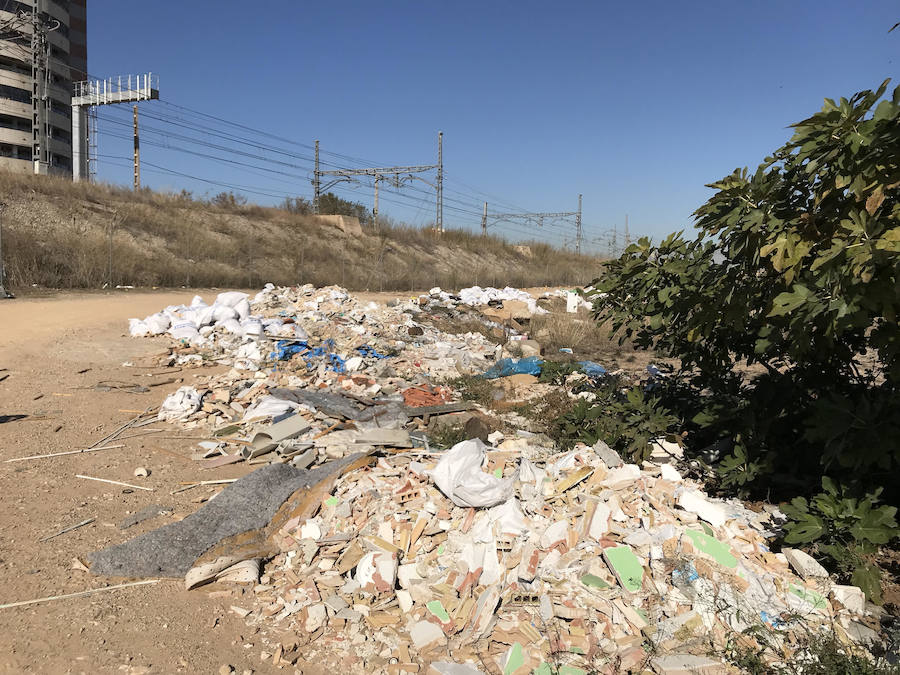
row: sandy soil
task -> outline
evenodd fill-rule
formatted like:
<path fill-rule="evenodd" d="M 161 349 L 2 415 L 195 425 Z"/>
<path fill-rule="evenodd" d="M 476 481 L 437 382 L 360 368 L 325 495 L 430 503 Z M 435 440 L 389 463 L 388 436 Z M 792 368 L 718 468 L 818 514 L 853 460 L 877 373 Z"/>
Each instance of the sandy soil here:
<path fill-rule="evenodd" d="M 128 581 L 94 576 L 72 568 L 73 559 L 191 514 L 216 488 L 197 488 L 171 496 L 181 481 L 238 477 L 249 470 L 238 465 L 203 472 L 189 457 L 198 438 L 166 423 L 142 428 L 164 430 L 121 441 L 126 447 L 85 454 L 11 463 L 6 459 L 89 447 L 146 408 L 158 405 L 167 394 L 212 370 L 127 367 L 122 363 L 163 351 L 168 339 L 131 339 L 127 334 L 127 317 L 143 317 L 169 304 L 188 303 L 196 293 L 211 301 L 217 290 L 175 290 L 31 294 L 0 304 L 0 604 L 82 591 Z M 0 673 L 216 673 L 223 664 L 258 673 L 282 672 L 259 658 L 263 647 L 258 638 L 228 607 L 242 604 L 241 589 L 214 585 L 188 593 L 178 580 L 23 607 L 0 609 Z M 129 515 L 151 505 L 174 507 L 173 515 L 160 516 L 123 531 L 117 526 Z M 95 390 L 96 383 L 111 380 L 150 386 L 148 394 Z M 153 487 L 154 491 L 131 490 L 74 477 L 78 473 Z M 93 523 L 45 542 L 37 540 L 92 517 Z M 361 299 L 383 302 L 399 296 L 395 292 L 358 294 Z M 147 479 L 133 478 L 137 466 L 151 469 Z M 233 591 L 233 595 L 210 597 L 215 592 Z M 313 673 L 319 670 L 306 664 L 302 672 Z"/>
<path fill-rule="evenodd" d="M 171 373 L 171 369 L 123 367 L 123 362 L 163 350 L 166 339 L 130 339 L 126 331 L 128 316 L 144 316 L 168 304 L 188 302 L 196 291 L 131 292 L 111 294 L 65 294 L 0 301 L 0 430 L 0 604 L 75 592 L 125 582 L 71 569 L 73 558 L 127 539 L 197 510 L 199 497 L 208 497 L 216 488 L 197 488 L 172 496 L 180 481 L 237 477 L 248 471 L 240 466 L 201 471 L 189 457 L 194 439 L 172 425 L 156 424 L 144 428 L 164 431 L 121 441 L 126 447 L 85 454 L 13 463 L 5 462 L 8 458 L 86 448 L 147 408 L 156 405 L 182 382 L 166 383 L 141 394 L 94 390 L 98 381 L 113 380 L 149 385 L 175 378 L 190 384 L 198 370 Z M 235 589 L 213 586 L 187 593 L 179 580 L 167 580 L 160 583 L 25 607 L 0 609 L 0 673 L 216 673 L 223 664 L 260 673 L 277 672 L 260 658 L 262 647 L 257 637 L 228 607 L 241 604 L 241 590 L 228 597 L 210 597 L 211 592 Z M 128 515 L 152 504 L 174 507 L 174 514 L 155 518 L 123 531 L 117 527 Z M 129 490 L 75 477 L 78 473 L 149 486 L 155 491 Z M 93 523 L 45 542 L 37 540 L 90 517 Z M 133 470 L 140 465 L 152 470 L 148 479 L 134 479 Z"/>

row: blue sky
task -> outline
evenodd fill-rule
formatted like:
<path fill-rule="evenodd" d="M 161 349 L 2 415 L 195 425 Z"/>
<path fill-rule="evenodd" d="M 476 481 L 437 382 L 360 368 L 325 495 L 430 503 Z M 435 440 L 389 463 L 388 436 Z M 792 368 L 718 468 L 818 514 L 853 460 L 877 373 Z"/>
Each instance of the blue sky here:
<path fill-rule="evenodd" d="M 251 200 L 271 204 L 283 193 L 311 197 L 311 144 L 319 138 L 322 150 L 352 157 L 322 156 L 337 166 L 430 164 L 436 162 L 436 135 L 443 130 L 446 183 L 445 226 L 478 227 L 482 200 L 487 199 L 490 211 L 567 211 L 576 209 L 578 192 L 584 195 L 585 237 L 590 240 L 629 217 L 630 231 L 655 237 L 690 226 L 690 213 L 711 194 L 704 185 L 742 166 L 754 166 L 789 137 L 788 125 L 820 109 L 823 97 L 847 96 L 900 75 L 900 31 L 887 32 L 900 18 L 900 5 L 894 1 L 768 0 L 740 3 L 663 2 L 625 3 L 573 2 L 308 2 L 265 0 L 256 3 L 203 0 L 148 3 L 88 0 L 89 69 L 94 77 L 151 71 L 160 75 L 161 102 L 142 103 L 144 185 L 214 194 L 224 187 L 158 171 L 148 164 L 215 182 L 255 188 Z M 129 140 L 130 106 L 108 106 L 100 111 L 100 179 L 129 184 Z M 222 144 L 195 127 L 207 124 L 215 130 L 283 148 L 280 165 L 171 138 L 174 132 Z M 428 186 L 399 195 L 383 193 L 381 212 L 422 226 L 434 217 Z M 196 110 L 303 144 L 291 145 L 196 116 Z M 534 233 L 560 244 L 570 241 L 574 226 L 558 222 Z M 334 190 L 371 207 L 371 186 Z M 173 147 L 229 158 L 258 168 L 232 165 L 177 151 Z M 528 235 L 527 226 L 501 226 L 496 231 L 514 239 Z M 273 155 L 229 140 L 224 145 L 254 155 Z"/>

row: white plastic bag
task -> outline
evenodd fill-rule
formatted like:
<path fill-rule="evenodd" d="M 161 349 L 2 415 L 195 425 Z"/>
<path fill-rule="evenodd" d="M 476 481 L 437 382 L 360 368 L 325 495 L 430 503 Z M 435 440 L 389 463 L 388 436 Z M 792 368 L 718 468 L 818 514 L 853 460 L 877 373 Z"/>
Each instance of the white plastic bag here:
<path fill-rule="evenodd" d="M 160 407 L 158 414 L 158 420 L 172 420 L 183 419 L 199 409 L 201 405 L 201 398 L 199 392 L 193 387 L 186 386 L 180 388 L 174 393 L 169 395 L 163 402 Z"/>
<path fill-rule="evenodd" d="M 466 507 L 490 507 L 504 502 L 513 494 L 513 485 L 511 480 L 501 479 L 482 471 L 486 447 L 480 439 L 472 439 L 457 444 L 444 454 L 430 475 L 439 489 L 456 505 Z"/>

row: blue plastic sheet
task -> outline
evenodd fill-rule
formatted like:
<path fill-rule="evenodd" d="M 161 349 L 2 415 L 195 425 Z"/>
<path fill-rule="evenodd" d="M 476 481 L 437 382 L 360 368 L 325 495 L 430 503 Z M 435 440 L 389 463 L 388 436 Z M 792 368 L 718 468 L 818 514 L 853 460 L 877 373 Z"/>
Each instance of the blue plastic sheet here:
<path fill-rule="evenodd" d="M 308 348 L 308 343 L 305 341 L 291 341 L 283 340 L 277 342 L 275 349 L 268 357 L 272 360 L 286 360 L 295 354 L 305 352 Z"/>
<path fill-rule="evenodd" d="M 382 359 L 389 358 L 389 355 L 380 353 L 375 349 L 368 345 L 362 345 L 355 350 L 363 357 L 373 357 L 377 359 Z"/>
<path fill-rule="evenodd" d="M 484 373 L 482 377 L 486 379 L 494 379 L 519 374 L 540 375 L 543 361 L 535 356 L 520 359 L 508 358 L 502 359 Z"/>
<path fill-rule="evenodd" d="M 582 361 L 577 363 L 583 372 L 591 378 L 599 378 L 604 376 L 607 374 L 607 370 L 601 365 L 592 361 Z"/>
<path fill-rule="evenodd" d="M 298 353 L 304 361 L 308 370 L 315 370 L 323 359 L 326 363 L 328 369 L 338 373 L 346 373 L 345 360 L 332 351 L 335 347 L 333 340 L 327 340 L 319 347 L 309 347 L 307 341 L 291 341 L 286 340 L 277 342 L 275 350 L 271 352 L 269 358 L 275 360 L 285 360 Z"/>

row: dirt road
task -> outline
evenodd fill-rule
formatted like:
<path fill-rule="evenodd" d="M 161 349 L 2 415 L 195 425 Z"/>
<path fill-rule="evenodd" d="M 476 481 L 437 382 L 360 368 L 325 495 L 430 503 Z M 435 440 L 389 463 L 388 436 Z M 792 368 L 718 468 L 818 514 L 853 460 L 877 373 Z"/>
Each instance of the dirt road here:
<path fill-rule="evenodd" d="M 166 372 L 173 369 L 124 367 L 124 362 L 161 351 L 168 342 L 163 338 L 134 340 L 127 336 L 127 317 L 147 315 L 171 303 L 188 302 L 197 291 L 112 293 L 108 295 L 63 293 L 52 297 L 0 300 L 0 455 L 0 604 L 75 592 L 129 581 L 99 577 L 72 568 L 73 559 L 193 513 L 215 488 L 198 488 L 170 496 L 180 481 L 238 477 L 248 469 L 229 467 L 202 472 L 189 457 L 195 440 L 173 425 L 156 424 L 143 428 L 164 430 L 120 441 L 127 447 L 85 454 L 14 463 L 4 461 L 14 457 L 86 448 L 149 406 L 156 406 L 181 384 L 206 371 Z M 260 659 L 262 644 L 229 607 L 242 604 L 241 590 L 212 586 L 188 593 L 177 579 L 156 584 L 25 607 L 0 609 L 0 673 L 216 673 L 223 664 L 258 673 L 281 672 Z M 126 517 L 150 505 L 173 507 L 173 514 L 152 519 L 123 531 L 117 527 Z M 150 388 L 149 393 L 95 390 L 99 381 L 138 383 Z M 153 487 L 154 492 L 127 489 L 74 477 L 78 473 Z M 91 524 L 42 543 L 38 539 L 93 517 Z M 149 478 L 136 479 L 132 472 L 140 465 L 152 470 Z M 234 590 L 233 596 L 210 598 L 210 592 Z M 200 293 L 211 300 L 213 292 Z"/>
<path fill-rule="evenodd" d="M 218 290 L 118 291 L 114 293 L 65 293 L 0 301 L 0 561 L 0 604 L 77 592 L 128 581 L 98 577 L 71 567 L 74 559 L 193 513 L 217 488 L 198 488 L 172 496 L 180 481 L 239 477 L 249 470 L 239 465 L 203 472 L 189 457 L 198 438 L 170 424 L 151 424 L 158 432 L 119 441 L 127 446 L 93 453 L 11 463 L 7 459 L 88 447 L 148 407 L 157 406 L 168 393 L 213 369 L 174 372 L 170 369 L 123 366 L 165 349 L 168 338 L 132 340 L 127 334 L 127 318 L 145 316 L 171 304 L 188 303 L 196 293 L 211 302 Z M 216 673 L 223 664 L 258 673 L 277 672 L 261 656 L 259 637 L 228 609 L 242 604 L 241 588 L 214 586 L 188 593 L 177 579 L 156 584 L 24 607 L 0 609 L 0 673 Z M 173 507 L 173 514 L 152 519 L 123 531 L 117 527 L 126 517 L 150 505 Z M 130 490 L 77 478 L 75 473 L 146 485 L 155 491 Z M 100 392 L 96 387 L 101 381 L 121 387 L 137 383 L 150 388 L 148 393 L 127 393 L 119 388 Z M 93 517 L 90 524 L 42 543 L 39 539 Z M 360 300 L 386 302 L 398 293 L 357 293 Z M 136 479 L 132 473 L 138 465 L 151 469 L 148 479 Z M 316 665 L 304 665 L 303 673 L 317 673 Z M 211 597 L 216 591 L 234 594 Z"/>

